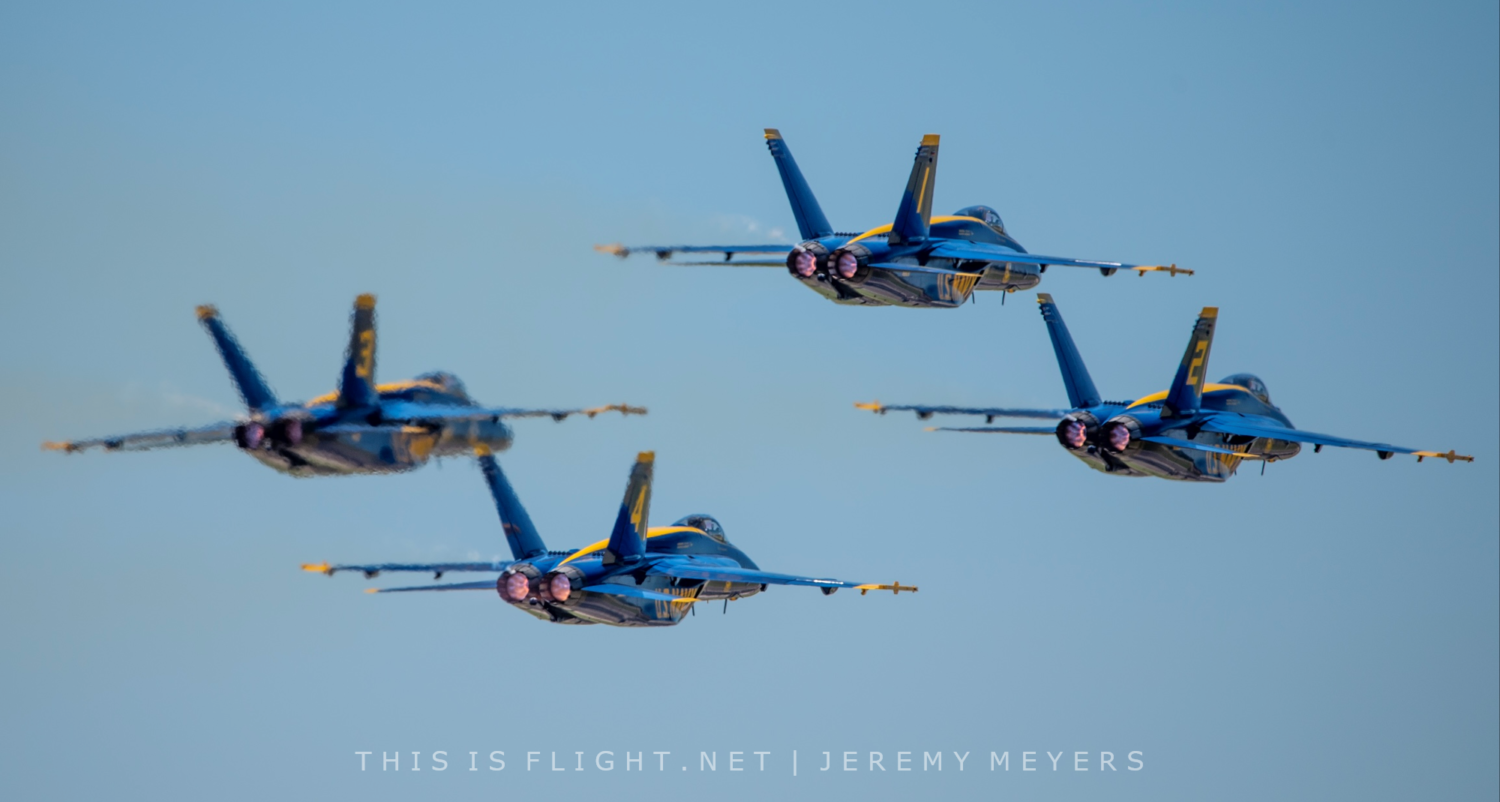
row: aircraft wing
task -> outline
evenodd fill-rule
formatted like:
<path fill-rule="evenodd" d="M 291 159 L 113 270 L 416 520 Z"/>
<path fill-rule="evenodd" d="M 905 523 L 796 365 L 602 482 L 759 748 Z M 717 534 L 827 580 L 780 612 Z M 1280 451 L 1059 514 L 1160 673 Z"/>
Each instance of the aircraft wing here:
<path fill-rule="evenodd" d="M 1420 461 L 1428 457 L 1447 459 L 1450 463 L 1461 460 L 1472 463 L 1473 456 L 1458 455 L 1453 450 L 1447 453 L 1424 451 L 1385 444 L 1353 440 L 1284 427 L 1261 418 L 1229 413 L 1211 414 L 1202 426 L 1203 430 L 1225 434 L 1286 440 L 1317 445 L 1353 448 L 1376 451 L 1384 456 L 1395 453 L 1416 455 Z"/>
<path fill-rule="evenodd" d="M 656 562 L 649 573 L 683 579 L 694 579 L 710 581 L 808 586 L 824 588 L 826 593 L 839 588 L 854 588 L 866 592 L 870 590 L 890 590 L 894 593 L 902 591 L 916 592 L 917 588 L 908 586 L 859 583 L 833 579 L 796 576 L 710 563 L 692 558 L 677 558 Z"/>
<path fill-rule="evenodd" d="M 492 562 L 460 562 L 420 564 L 390 563 L 358 565 L 334 564 L 322 563 L 301 565 L 304 571 L 320 573 L 331 576 L 339 572 L 361 572 L 368 578 L 372 578 L 384 572 L 404 572 L 433 573 L 435 579 L 449 572 L 500 572 L 512 564 L 510 560 Z M 494 587 L 494 580 L 489 580 L 490 587 Z"/>
<path fill-rule="evenodd" d="M 889 411 L 914 411 L 920 419 L 926 419 L 935 414 L 952 415 L 981 415 L 989 419 L 997 417 L 1008 417 L 1050 419 L 1061 418 L 1069 414 L 1069 410 L 1008 408 L 976 408 L 930 405 L 886 405 L 876 402 L 855 402 L 855 408 L 883 414 Z"/>
<path fill-rule="evenodd" d="M 733 262 L 733 257 L 738 254 L 788 254 L 794 246 L 786 244 L 698 246 L 626 246 L 617 243 L 605 245 L 595 245 L 594 250 L 624 258 L 634 253 L 654 253 L 659 260 L 664 261 L 669 260 L 675 253 L 696 254 L 723 253 L 723 262 L 676 263 L 706 265 L 727 264 L 733 266 L 785 266 L 783 261 Z"/>
<path fill-rule="evenodd" d="M 59 450 L 71 453 L 96 448 L 103 448 L 107 450 L 135 451 L 233 441 L 236 422 L 223 422 L 192 429 L 172 429 L 85 440 L 54 442 L 43 442 L 42 448 L 48 450 Z"/>
<path fill-rule="evenodd" d="M 624 404 L 613 404 L 591 408 L 559 409 L 495 408 L 452 405 L 424 404 L 414 402 L 399 401 L 382 403 L 382 413 L 387 420 L 396 420 L 420 423 L 442 423 L 529 417 L 550 417 L 559 422 L 572 415 L 582 415 L 592 418 L 604 412 L 617 411 L 624 415 L 646 414 L 648 409 Z"/>
<path fill-rule="evenodd" d="M 929 254 L 935 257 L 968 260 L 978 260 L 1027 264 L 1093 268 L 1109 271 L 1120 269 L 1135 270 L 1142 276 L 1147 272 L 1166 272 L 1171 276 L 1181 273 L 1192 276 L 1195 271 L 1175 266 L 1141 265 L 1109 261 L 1086 260 L 1017 252 L 993 244 L 946 240 L 937 245 Z"/>

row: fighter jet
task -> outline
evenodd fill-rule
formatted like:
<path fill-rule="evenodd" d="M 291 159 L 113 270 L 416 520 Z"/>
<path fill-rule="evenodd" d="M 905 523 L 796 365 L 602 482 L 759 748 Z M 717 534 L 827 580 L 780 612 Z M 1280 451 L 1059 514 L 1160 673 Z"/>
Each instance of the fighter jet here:
<path fill-rule="evenodd" d="M 931 215 L 940 136 L 931 133 L 923 138 L 893 222 L 862 232 L 835 233 L 777 129 L 765 129 L 765 139 L 780 173 L 803 242 L 796 245 L 653 246 L 595 245 L 596 250 L 624 258 L 635 252 L 652 252 L 665 262 L 675 254 L 723 253 L 723 262 L 674 262 L 670 264 L 785 267 L 794 279 L 837 304 L 947 309 L 965 304 L 975 291 L 1013 292 L 1036 287 L 1049 266 L 1095 268 L 1107 277 L 1119 270 L 1191 275 L 1194 271 L 1174 266 L 1142 265 L 1031 254 L 1013 238 L 997 212 L 988 206 L 968 206 L 947 217 Z M 786 254 L 781 260 L 734 260 L 741 254 Z"/>
<path fill-rule="evenodd" d="M 367 589 L 369 593 L 476 590 L 497 592 L 501 601 L 539 619 L 558 624 L 602 624 L 625 627 L 675 626 L 697 602 L 740 600 L 764 591 L 770 584 L 817 587 L 827 596 L 842 588 L 867 591 L 916 592 L 918 588 L 899 584 L 873 584 L 773 573 L 761 570 L 744 552 L 729 541 L 718 521 L 708 515 L 687 515 L 669 527 L 648 528 L 654 452 L 639 453 L 609 538 L 580 549 L 549 551 L 494 457 L 481 449 L 479 461 L 495 503 L 513 561 L 351 565 L 307 564 L 303 570 L 331 575 L 340 572 L 362 572 L 368 579 L 385 572 L 433 573 L 435 579 L 455 571 L 499 574 L 479 581 L 417 586 Z"/>
<path fill-rule="evenodd" d="M 1316 454 L 1326 445 L 1375 451 L 1382 461 L 1397 453 L 1415 455 L 1419 462 L 1427 458 L 1472 462 L 1472 456 L 1413 449 L 1381 443 L 1359 441 L 1296 429 L 1283 411 L 1272 403 L 1264 381 L 1248 372 L 1231 375 L 1214 384 L 1203 382 L 1219 309 L 1206 306 L 1200 314 L 1170 389 L 1129 401 L 1106 401 L 1098 393 L 1052 297 L 1042 292 L 1037 296 L 1060 366 L 1071 409 L 1015 409 L 857 403 L 856 407 L 880 413 L 899 410 L 913 411 L 923 420 L 935 414 L 984 415 L 988 423 L 999 417 L 1062 419 L 1054 425 L 1042 427 L 933 428 L 928 430 L 1054 436 L 1068 452 L 1096 470 L 1115 476 L 1150 476 L 1183 481 L 1222 482 L 1235 473 L 1242 461 L 1274 462 L 1297 456 L 1303 443 L 1313 444 Z"/>
<path fill-rule="evenodd" d="M 477 445 L 493 451 L 508 449 L 514 436 L 504 418 L 551 417 L 558 422 L 576 413 L 592 417 L 605 411 L 645 415 L 646 409 L 621 403 L 585 409 L 530 409 L 481 407 L 469 397 L 462 382 L 449 372 L 430 372 L 404 382 L 375 384 L 375 297 L 366 293 L 355 300 L 349 345 L 338 391 L 303 402 L 280 402 L 212 306 L 198 306 L 196 314 L 214 342 L 246 406 L 245 418 L 189 429 L 174 429 L 86 440 L 43 443 L 43 449 L 77 452 L 95 448 L 118 451 L 139 451 L 168 447 L 233 442 L 240 450 L 276 470 L 298 477 L 397 472 L 415 469 L 433 457 L 469 455 Z"/>

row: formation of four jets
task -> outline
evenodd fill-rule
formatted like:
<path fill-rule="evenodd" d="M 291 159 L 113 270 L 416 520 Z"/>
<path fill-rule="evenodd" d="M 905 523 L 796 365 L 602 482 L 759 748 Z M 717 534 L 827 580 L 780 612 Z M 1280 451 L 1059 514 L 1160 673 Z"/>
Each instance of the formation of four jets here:
<path fill-rule="evenodd" d="M 280 402 L 211 305 L 197 310 L 248 410 L 240 421 L 53 444 L 43 448 L 75 452 L 89 449 L 132 450 L 229 442 L 266 465 L 295 476 L 399 472 L 419 467 L 432 457 L 476 455 L 490 489 L 513 561 L 429 564 L 305 565 L 309 571 L 380 573 L 490 573 L 485 580 L 382 589 L 370 592 L 495 590 L 503 601 L 552 623 L 658 626 L 677 624 L 695 603 L 748 597 L 774 584 L 812 586 L 830 595 L 838 589 L 913 591 L 917 588 L 764 572 L 728 539 L 713 516 L 691 514 L 668 527 L 648 528 L 654 454 L 639 454 L 609 538 L 582 549 L 548 550 L 494 457 L 514 440 L 507 418 L 646 414 L 645 408 L 622 404 L 573 409 L 529 409 L 480 406 L 452 373 L 432 372 L 392 384 L 375 384 L 375 297 L 363 294 L 355 301 L 348 351 L 337 391 L 302 402 Z M 766 129 L 766 141 L 780 173 L 802 240 L 798 245 L 595 246 L 621 258 L 644 250 L 671 264 L 785 267 L 794 279 L 838 304 L 946 308 L 961 306 L 977 291 L 1014 292 L 1035 287 L 1049 266 L 1096 268 L 1107 277 L 1119 270 L 1193 274 L 1174 265 L 1142 265 L 1030 254 L 1009 234 L 996 211 L 971 205 L 948 217 L 931 215 L 939 137 L 924 136 L 893 222 L 859 233 L 835 233 L 777 130 Z M 1373 450 L 1384 460 L 1397 453 L 1459 461 L 1473 457 L 1355 440 L 1298 430 L 1271 400 L 1262 380 L 1250 374 L 1234 374 L 1217 383 L 1204 382 L 1218 308 L 1204 307 L 1169 389 L 1130 401 L 1106 401 L 1099 394 L 1050 294 L 1037 296 L 1062 373 L 1070 409 L 967 408 L 954 406 L 855 404 L 873 412 L 912 411 L 925 420 L 937 414 L 1056 420 L 1049 426 L 944 427 L 940 431 L 1053 435 L 1066 450 L 1090 466 L 1107 474 L 1222 483 L 1246 460 L 1268 462 L 1294 457 L 1305 444 Z M 724 254 L 718 262 L 673 262 L 676 254 Z M 780 261 L 735 258 L 768 254 L 785 255 Z"/>

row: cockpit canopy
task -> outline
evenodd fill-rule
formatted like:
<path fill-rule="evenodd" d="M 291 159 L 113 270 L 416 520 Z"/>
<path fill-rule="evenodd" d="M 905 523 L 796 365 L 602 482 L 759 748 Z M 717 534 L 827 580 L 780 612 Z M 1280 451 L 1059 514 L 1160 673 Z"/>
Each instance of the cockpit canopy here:
<path fill-rule="evenodd" d="M 719 522 L 710 515 L 696 514 L 684 517 L 672 525 L 696 528 L 701 530 L 711 538 L 721 543 L 727 543 L 727 538 Z"/>
<path fill-rule="evenodd" d="M 963 208 L 955 212 L 954 216 L 970 217 L 980 220 L 998 233 L 1004 235 L 1006 234 L 1004 223 L 996 211 L 989 207 L 981 205 L 977 205 Z"/>
<path fill-rule="evenodd" d="M 1268 391 L 1263 381 L 1255 375 L 1244 373 L 1231 375 L 1223 379 L 1219 383 L 1243 387 L 1267 405 L 1271 405 Z"/>
<path fill-rule="evenodd" d="M 435 383 L 448 392 L 464 398 L 468 398 L 465 386 L 460 379 L 454 375 L 445 371 L 436 371 L 418 375 L 415 380 Z"/>

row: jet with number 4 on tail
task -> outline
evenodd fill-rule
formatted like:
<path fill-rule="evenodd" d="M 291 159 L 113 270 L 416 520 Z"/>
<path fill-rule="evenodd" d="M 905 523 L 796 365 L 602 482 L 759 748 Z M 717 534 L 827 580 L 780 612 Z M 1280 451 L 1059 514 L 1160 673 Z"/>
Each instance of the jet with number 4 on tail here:
<path fill-rule="evenodd" d="M 1099 471 L 1118 476 L 1150 476 L 1185 481 L 1221 482 L 1234 474 L 1243 460 L 1271 462 L 1296 457 L 1304 443 L 1313 445 L 1316 453 L 1326 445 L 1375 451 L 1383 461 L 1398 453 L 1427 458 L 1472 462 L 1472 456 L 1412 449 L 1381 443 L 1359 441 L 1296 429 L 1270 398 L 1264 382 L 1249 373 L 1234 374 L 1216 383 L 1204 383 L 1209 355 L 1218 316 L 1217 307 L 1204 307 L 1195 325 L 1186 351 L 1170 388 L 1132 401 L 1106 401 L 1099 394 L 1050 294 L 1037 296 L 1058 360 L 1071 409 L 1013 409 L 859 403 L 855 406 L 882 414 L 888 411 L 914 411 L 923 420 L 935 414 L 983 415 L 990 424 L 997 418 L 1062 418 L 1056 424 L 1043 427 L 1011 426 L 931 429 L 937 431 L 1040 435 L 1053 435 L 1068 452 Z"/>
<path fill-rule="evenodd" d="M 375 383 L 376 332 L 374 295 L 358 296 L 353 309 L 350 341 L 338 391 L 303 402 L 280 402 L 212 306 L 198 306 L 197 316 L 213 340 L 248 410 L 244 418 L 191 429 L 175 429 L 85 440 L 43 443 L 44 449 L 74 452 L 97 448 L 125 451 L 232 442 L 243 452 L 277 470 L 297 477 L 406 471 L 420 466 L 432 457 L 467 456 L 479 445 L 495 452 L 509 447 L 514 436 L 505 418 L 550 417 L 559 421 L 577 413 L 591 417 L 606 411 L 645 415 L 646 409 L 622 404 L 583 409 L 484 408 L 472 400 L 458 377 L 446 372 L 426 373 L 408 381 L 386 384 Z"/>
<path fill-rule="evenodd" d="M 596 250 L 625 258 L 634 252 L 652 252 L 665 262 L 675 254 L 723 254 L 722 262 L 673 262 L 669 264 L 785 267 L 793 278 L 837 304 L 949 309 L 964 304 L 975 291 L 1013 292 L 1036 287 L 1049 266 L 1094 268 L 1107 277 L 1119 270 L 1191 275 L 1194 271 L 1174 266 L 1142 265 L 1031 254 L 1010 235 L 998 213 L 988 206 L 968 206 L 947 217 L 931 215 L 940 136 L 929 133 L 922 140 L 893 222 L 861 233 L 837 233 L 829 223 L 777 129 L 765 129 L 765 139 L 779 170 L 803 242 L 796 245 L 651 246 L 597 245 Z M 740 255 L 784 254 L 781 260 L 735 260 Z"/>
<path fill-rule="evenodd" d="M 513 561 L 348 565 L 308 564 L 303 570 L 331 575 L 340 572 L 362 572 L 368 579 L 385 572 L 432 573 L 436 579 L 448 573 L 470 572 L 498 574 L 484 580 L 367 590 L 371 593 L 478 590 L 496 592 L 504 603 L 543 620 L 560 624 L 603 624 L 626 627 L 658 627 L 678 624 L 695 603 L 743 599 L 774 585 L 810 586 L 829 596 L 841 588 L 867 591 L 916 592 L 918 588 L 899 584 L 867 584 L 766 572 L 727 539 L 720 524 L 709 515 L 690 515 L 667 527 L 648 528 L 654 461 L 653 451 L 638 454 L 610 536 L 584 548 L 565 551 L 549 550 L 493 456 L 480 449 L 479 461 L 500 517 Z"/>

